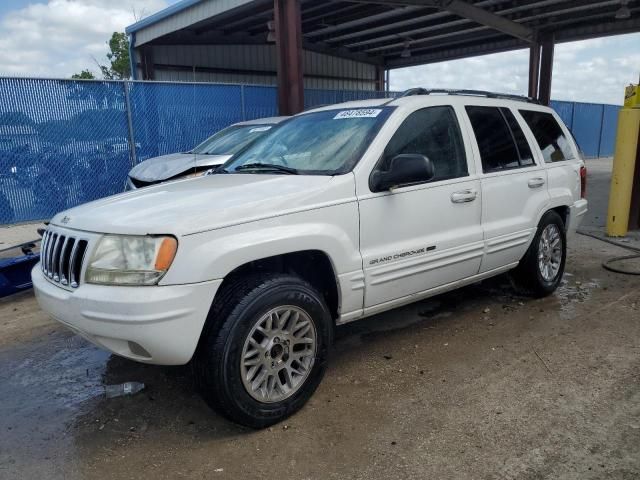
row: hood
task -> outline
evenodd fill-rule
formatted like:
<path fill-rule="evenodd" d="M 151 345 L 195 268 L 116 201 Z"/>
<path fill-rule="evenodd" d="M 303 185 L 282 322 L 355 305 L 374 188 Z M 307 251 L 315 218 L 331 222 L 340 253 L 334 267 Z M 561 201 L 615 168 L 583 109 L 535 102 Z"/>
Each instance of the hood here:
<path fill-rule="evenodd" d="M 148 159 L 133 167 L 129 173 L 129 176 L 137 180 L 145 182 L 152 182 L 163 181 L 186 172 L 191 169 L 197 167 L 206 167 L 220 165 L 226 162 L 232 155 L 201 155 L 190 153 L 175 153 Z"/>
<path fill-rule="evenodd" d="M 50 222 L 55 225 L 92 232 L 122 234 L 173 234 L 177 236 L 216 229 L 285 214 L 353 199 L 354 195 L 354 175 L 326 176 L 255 174 L 217 174 L 165 183 L 116 195 L 88 203 L 57 214 Z"/>

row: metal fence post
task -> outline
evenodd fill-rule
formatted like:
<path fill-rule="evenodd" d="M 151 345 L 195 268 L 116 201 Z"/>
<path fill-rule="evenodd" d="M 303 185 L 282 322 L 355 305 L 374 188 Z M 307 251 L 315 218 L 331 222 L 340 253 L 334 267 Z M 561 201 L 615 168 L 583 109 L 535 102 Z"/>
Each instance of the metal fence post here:
<path fill-rule="evenodd" d="M 601 115 L 599 129 L 598 146 L 597 157 L 599 158 L 601 155 L 601 151 L 602 137 L 603 129 L 604 115 L 605 105 L 601 105 Z"/>
<path fill-rule="evenodd" d="M 129 137 L 129 142 L 131 157 L 132 167 L 137 164 L 137 157 L 136 146 L 133 127 L 132 120 L 132 111 L 129 92 L 129 86 L 127 81 L 123 81 L 123 85 L 125 98 L 125 105 L 127 116 L 128 129 Z"/>
<path fill-rule="evenodd" d="M 241 102 L 242 120 L 244 121 L 246 120 L 245 101 L 245 86 L 243 85 L 241 85 Z"/>
<path fill-rule="evenodd" d="M 571 105 L 572 105 L 571 114 L 571 124 L 569 128 L 572 130 L 574 130 L 575 112 L 575 102 L 572 102 Z"/>

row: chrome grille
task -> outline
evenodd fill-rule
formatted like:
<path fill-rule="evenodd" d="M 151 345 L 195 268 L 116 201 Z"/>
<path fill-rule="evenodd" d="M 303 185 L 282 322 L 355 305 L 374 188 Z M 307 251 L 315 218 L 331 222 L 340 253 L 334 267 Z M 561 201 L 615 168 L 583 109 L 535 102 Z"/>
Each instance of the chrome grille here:
<path fill-rule="evenodd" d="M 87 249 L 88 241 L 64 233 L 47 230 L 43 236 L 41 247 L 41 267 L 43 274 L 53 281 L 65 286 L 73 288 L 77 288 L 79 285 L 83 262 L 85 253 Z"/>

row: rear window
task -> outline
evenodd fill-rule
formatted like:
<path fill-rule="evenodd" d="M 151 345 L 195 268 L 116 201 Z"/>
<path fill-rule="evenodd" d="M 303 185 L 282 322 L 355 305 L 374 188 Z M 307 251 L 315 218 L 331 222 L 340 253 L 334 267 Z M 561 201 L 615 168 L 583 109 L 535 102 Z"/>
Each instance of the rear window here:
<path fill-rule="evenodd" d="M 530 128 L 539 146 L 544 158 L 545 162 L 549 163 L 573 159 L 574 155 L 569 141 L 555 118 L 550 113 L 526 110 L 519 110 L 520 113 Z"/>

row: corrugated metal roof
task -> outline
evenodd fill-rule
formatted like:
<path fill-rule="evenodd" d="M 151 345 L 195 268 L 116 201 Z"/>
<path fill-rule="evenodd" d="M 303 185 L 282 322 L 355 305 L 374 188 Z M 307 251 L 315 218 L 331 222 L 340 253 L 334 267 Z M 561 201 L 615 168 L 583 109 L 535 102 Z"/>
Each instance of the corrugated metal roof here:
<path fill-rule="evenodd" d="M 135 33 L 135 46 L 142 45 L 162 36 L 179 30 L 214 17 L 223 18 L 219 15 L 232 11 L 238 7 L 245 6 L 256 3 L 260 3 L 260 0 L 183 0 L 124 29 L 127 34 Z"/>
<path fill-rule="evenodd" d="M 180 0 L 180 1 L 131 25 L 125 28 L 125 33 L 129 34 L 136 32 L 142 29 L 160 21 L 174 14 L 182 11 L 203 0 Z"/>
<path fill-rule="evenodd" d="M 640 31 L 640 0 L 627 0 L 628 15 L 619 15 L 622 0 L 371 0 L 327 1 L 301 0 L 303 47 L 308 50 L 390 68 L 435 62 L 527 47 L 535 40 L 553 37 L 558 42 Z M 184 0 L 168 9 L 131 26 L 127 31 L 136 33 L 136 45 L 147 43 L 170 45 L 266 45 L 268 32 L 267 21 L 274 19 L 273 0 Z"/>

